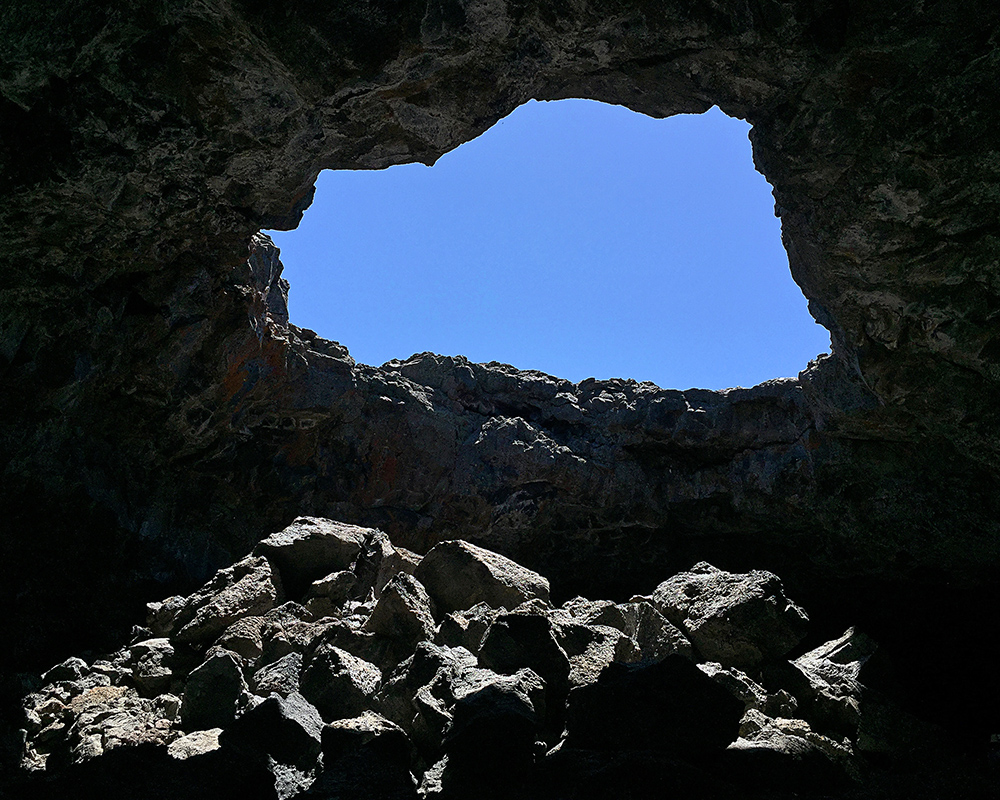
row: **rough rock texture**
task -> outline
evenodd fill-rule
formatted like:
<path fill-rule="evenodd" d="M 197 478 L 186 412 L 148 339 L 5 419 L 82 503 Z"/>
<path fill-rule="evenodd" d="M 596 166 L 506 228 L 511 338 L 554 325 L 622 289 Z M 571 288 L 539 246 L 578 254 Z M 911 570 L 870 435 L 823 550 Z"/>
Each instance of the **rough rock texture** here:
<path fill-rule="evenodd" d="M 142 640 L 105 656 L 67 659 L 44 673 L 42 686 L 25 698 L 22 761 L 29 792 L 41 782 L 53 791 L 73 780 L 102 780 L 120 762 L 152 771 L 146 791 L 176 792 L 193 776 L 209 785 L 230 775 L 256 776 L 259 791 L 276 800 L 300 797 L 448 798 L 521 796 L 535 798 L 595 796 L 615 784 L 635 798 L 661 796 L 665 780 L 679 790 L 698 786 L 709 796 L 786 797 L 812 793 L 863 796 L 868 787 L 931 762 L 943 775 L 960 775 L 976 792 L 990 783 L 986 770 L 960 758 L 961 738 L 906 710 L 889 695 L 905 693 L 905 683 L 879 674 L 876 642 L 852 630 L 790 662 L 775 655 L 751 674 L 704 659 L 703 653 L 723 650 L 734 634 L 731 626 L 702 626 L 697 649 L 642 597 L 622 604 L 576 597 L 557 608 L 536 597 L 508 611 L 504 596 L 436 623 L 407 559 L 385 559 L 397 565 L 376 602 L 345 600 L 331 615 L 316 615 L 298 603 L 301 594 L 259 618 L 248 611 L 213 641 L 187 643 L 182 626 L 170 637 Z M 775 610 L 750 589 L 776 585 L 775 575 L 732 575 L 702 563 L 661 583 L 661 589 L 709 578 L 713 608 L 733 610 L 742 623 L 739 647 L 764 650 L 774 641 Z M 231 596 L 233 570 L 228 567 L 191 595 L 152 605 L 154 617 L 165 607 L 230 609 L 217 599 Z M 283 570 L 328 572 L 344 565 L 338 548 L 286 550 Z M 232 652 L 233 628 L 281 630 L 286 654 L 270 659 L 266 647 Z M 462 633 L 461 620 L 486 627 L 476 651 L 434 642 Z M 357 558 L 358 582 L 372 597 L 383 573 Z M 452 560 L 428 558 L 421 565 L 428 580 L 452 573 Z M 167 663 L 172 693 L 143 698 Z M 485 563 L 501 563 L 497 554 L 456 542 Z M 298 521 L 269 540 L 294 541 L 302 527 Z M 486 593 L 495 588 L 495 576 L 477 569 Z M 375 541 L 380 531 L 357 528 L 359 540 Z M 384 671 L 357 654 L 381 654 Z M 505 575 L 528 572 L 514 562 L 505 562 Z M 313 527 L 336 529 L 336 523 L 314 519 Z M 311 584 L 293 581 L 307 595 Z M 141 785 L 138 774 L 120 778 Z"/>
<path fill-rule="evenodd" d="M 516 0 L 286 4 L 259 0 L 163 0 L 134 11 L 101 2 L 9 0 L 0 16 L 0 231 L 0 450 L 2 639 L 11 646 L 3 677 L 4 753 L 17 750 L 16 708 L 30 681 L 17 677 L 101 642 L 111 650 L 148 598 L 184 594 L 300 513 L 379 527 L 414 552 L 457 536 L 504 553 L 552 580 L 556 598 L 598 593 L 620 600 L 703 558 L 731 571 L 774 570 L 817 618 L 863 626 L 895 660 L 918 665 L 909 688 L 929 687 L 921 712 L 984 743 L 1000 714 L 977 690 L 992 674 L 965 609 L 997 602 L 1000 336 L 997 329 L 1000 187 L 997 4 L 989 0 L 949 3 L 936 0 L 701 0 L 550 3 Z M 425 354 L 375 368 L 354 364 L 346 349 L 289 323 L 278 254 L 259 229 L 295 227 L 320 168 L 373 168 L 438 158 L 528 100 L 573 96 L 611 101 L 657 117 L 718 106 L 753 123 L 754 161 L 772 184 L 793 276 L 832 335 L 834 351 L 792 378 L 727 392 L 671 391 L 623 380 L 581 382 Z M 927 628 L 941 632 L 933 654 L 920 642 Z"/>
<path fill-rule="evenodd" d="M 511 609 L 535 598 L 547 603 L 549 596 L 549 581 L 542 576 L 517 564 L 509 559 L 459 540 L 443 542 L 431 548 L 416 569 L 414 576 L 424 583 L 441 613 L 467 610 L 479 603 Z"/>
<path fill-rule="evenodd" d="M 656 608 L 671 622 L 681 628 L 704 657 L 730 667 L 753 668 L 767 660 L 783 657 L 804 638 L 808 619 L 804 611 L 786 598 L 780 579 L 770 572 L 757 571 L 747 574 L 733 574 L 720 570 L 704 561 L 658 585 L 652 596 Z"/>

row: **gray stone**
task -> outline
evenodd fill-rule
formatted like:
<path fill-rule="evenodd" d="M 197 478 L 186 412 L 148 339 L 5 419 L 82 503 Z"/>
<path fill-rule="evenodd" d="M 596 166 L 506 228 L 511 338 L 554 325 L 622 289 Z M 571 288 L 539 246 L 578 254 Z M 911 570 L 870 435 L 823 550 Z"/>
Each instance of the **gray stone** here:
<path fill-rule="evenodd" d="M 351 569 L 366 542 L 374 534 L 371 529 L 314 517 L 298 517 L 291 525 L 259 542 L 253 551 L 254 555 L 265 556 L 276 565 L 291 599 L 302 599 L 312 582 L 331 573 Z"/>
<path fill-rule="evenodd" d="M 389 646 L 381 662 L 385 668 L 390 669 L 410 656 L 420 642 L 432 640 L 435 635 L 435 625 L 432 613 L 432 603 L 426 591 L 416 578 L 406 573 L 399 573 L 385 587 L 369 618 L 361 629 L 389 640 Z"/>
<path fill-rule="evenodd" d="M 318 710 L 301 695 L 294 692 L 285 697 L 274 695 L 253 704 L 229 727 L 225 730 L 220 739 L 222 745 L 250 755 L 263 754 L 279 762 L 307 770 L 314 766 L 319 755 L 323 722 Z"/>
<path fill-rule="evenodd" d="M 301 675 L 300 690 L 303 696 L 319 710 L 325 720 L 335 720 L 357 716 L 373 707 L 375 694 L 382 680 L 382 675 L 378 667 L 330 644 L 322 643 L 307 653 L 304 659 Z"/>
<path fill-rule="evenodd" d="M 615 606 L 588 617 L 588 622 L 592 624 L 603 624 L 618 627 L 613 621 L 620 613 L 624 624 L 622 630 L 634 640 L 643 660 L 657 661 L 674 654 L 680 654 L 693 659 L 694 653 L 691 643 L 681 630 L 660 613 L 652 603 L 645 600 L 633 600 L 628 603 Z"/>
<path fill-rule="evenodd" d="M 686 633 L 702 658 L 742 669 L 752 669 L 767 660 L 782 657 L 804 637 L 808 619 L 805 612 L 785 597 L 780 578 L 764 570 L 741 574 L 723 572 L 704 561 L 658 585 L 653 596 L 654 605 L 663 615 Z"/>
<path fill-rule="evenodd" d="M 358 598 L 359 585 L 357 576 L 352 570 L 341 570 L 330 574 L 312 583 L 307 593 L 304 606 L 316 617 L 332 616 L 338 613 L 348 600 Z"/>
<path fill-rule="evenodd" d="M 569 659 L 570 669 L 568 678 L 570 687 L 584 685 L 596 681 L 604 668 L 613 661 L 628 663 L 640 660 L 642 656 L 634 641 L 620 630 L 609 626 L 568 622 L 555 624 L 554 629 L 556 640 Z"/>
<path fill-rule="evenodd" d="M 303 658 L 300 653 L 294 652 L 286 655 L 274 662 L 258 669 L 251 678 L 252 691 L 257 695 L 264 697 L 274 693 L 284 697 L 299 690 L 300 676 Z"/>
<path fill-rule="evenodd" d="M 417 800 L 416 786 L 410 773 L 411 748 L 408 738 L 401 728 L 374 712 L 366 712 L 358 717 L 334 721 L 324 728 L 322 736 L 324 770 L 305 797 L 319 800 Z"/>
<path fill-rule="evenodd" d="M 415 735 L 415 744 L 433 748 L 440 744 L 440 734 L 450 718 L 445 713 L 442 706 L 425 692 L 423 699 L 417 699 L 421 692 L 431 687 L 448 692 L 447 688 L 457 677 L 477 669 L 477 658 L 462 647 L 453 648 L 422 641 L 417 647 L 413 655 L 394 670 L 378 693 L 377 700 L 381 712 L 410 735 Z M 420 718 L 429 713 L 434 719 L 430 725 Z M 450 700 L 450 694 L 445 694 L 446 698 Z"/>
<path fill-rule="evenodd" d="M 219 738 L 223 728 L 214 728 L 212 729 L 195 731 L 175 739 L 168 745 L 167 752 L 174 759 L 183 760 L 216 751 L 220 748 Z"/>
<path fill-rule="evenodd" d="M 483 639 L 491 624 L 502 612 L 484 603 L 478 603 L 469 609 L 446 614 L 436 632 L 434 640 L 436 644 L 452 647 L 462 647 L 474 654 L 478 654 Z"/>
<path fill-rule="evenodd" d="M 69 699 L 65 704 L 44 695 L 30 696 L 27 710 L 30 721 L 35 718 L 26 738 L 22 762 L 23 768 L 30 771 L 46 769 L 53 762 L 58 765 L 89 761 L 113 750 L 144 745 L 164 745 L 175 737 L 178 700 L 174 695 L 163 695 L 156 698 L 141 698 L 132 687 L 103 685 L 89 688 Z"/>
<path fill-rule="evenodd" d="M 183 608 L 178 612 L 173 624 L 180 629 L 170 638 L 181 643 L 211 643 L 230 625 L 243 617 L 264 615 L 281 599 L 283 593 L 280 581 L 266 558 L 249 556 L 230 567 L 220 571 L 211 582 L 187 599 Z"/>
<path fill-rule="evenodd" d="M 289 602 L 264 616 L 264 623 L 261 628 L 262 644 L 261 662 L 267 665 L 293 652 L 302 653 L 315 640 L 332 626 L 336 624 L 335 620 L 312 621 L 312 616 L 305 607 L 293 602 Z"/>
<path fill-rule="evenodd" d="M 524 668 L 530 669 L 544 680 L 546 688 L 546 733 L 551 736 L 562 729 L 562 712 L 570 686 L 571 663 L 569 657 L 557 641 L 556 627 L 547 617 L 535 614 L 511 614 L 500 615 L 491 626 L 481 645 L 479 659 L 482 666 L 500 673 L 512 674 Z M 578 677 L 583 680 L 587 664 L 585 660 L 578 665 Z"/>
<path fill-rule="evenodd" d="M 744 703 L 745 710 L 755 709 L 773 717 L 793 717 L 798 709 L 798 703 L 795 697 L 783 689 L 770 694 L 766 689 L 743 672 L 735 668 L 726 668 L 716 662 L 704 662 L 697 665 L 699 669 L 729 691 L 735 697 Z"/>
<path fill-rule="evenodd" d="M 517 797 L 522 793 L 517 791 L 532 768 L 538 738 L 545 719 L 545 684 L 538 675 L 526 669 L 514 675 L 488 677 L 483 683 L 456 687 L 456 699 L 450 710 L 451 719 L 446 727 L 442 743 L 444 754 L 425 774 L 422 792 L 425 797 Z"/>
<path fill-rule="evenodd" d="M 758 712 L 748 714 L 741 725 L 741 736 L 719 757 L 718 766 L 723 772 L 739 776 L 739 785 L 749 792 L 809 794 L 843 792 L 863 776 L 862 768 L 849 748 L 813 731 L 805 721 L 793 719 L 772 719 Z"/>
<path fill-rule="evenodd" d="M 71 657 L 50 669 L 41 676 L 44 683 L 54 683 L 64 681 L 78 681 L 91 671 L 85 660 L 75 657 Z"/>
<path fill-rule="evenodd" d="M 240 664 L 235 655 L 223 650 L 218 650 L 206 661 L 190 673 L 187 679 L 181 709 L 181 718 L 184 729 L 190 731 L 220 727 L 225 728 L 235 719 L 240 701 L 246 696 L 247 690 Z"/>
<path fill-rule="evenodd" d="M 173 646 L 167 638 L 156 638 L 130 645 L 132 679 L 141 695 L 148 697 L 154 697 L 170 689 L 174 678 L 172 667 L 175 654 Z"/>
<path fill-rule="evenodd" d="M 460 540 L 452 540 L 435 545 L 421 561 L 414 574 L 426 588 L 441 614 L 468 609 L 481 602 L 497 608 L 513 609 L 525 601 L 535 598 L 548 602 L 549 584 L 547 579 L 503 556 Z"/>
<path fill-rule="evenodd" d="M 262 656 L 263 646 L 262 629 L 266 623 L 263 616 L 252 616 L 239 619 L 226 629 L 215 642 L 215 645 L 226 649 L 239 655 L 249 663 L 257 661 Z"/>
<path fill-rule="evenodd" d="M 147 603 L 147 626 L 155 637 L 168 637 L 175 631 L 177 617 L 187 604 L 187 598 L 180 596 L 172 596 L 162 601 Z"/>
<path fill-rule="evenodd" d="M 840 638 L 825 643 L 791 662 L 807 681 L 806 695 L 808 716 L 822 729 L 829 729 L 844 735 L 854 736 L 860 722 L 863 687 L 860 677 L 865 665 L 878 649 L 877 643 L 865 634 L 850 627 Z"/>

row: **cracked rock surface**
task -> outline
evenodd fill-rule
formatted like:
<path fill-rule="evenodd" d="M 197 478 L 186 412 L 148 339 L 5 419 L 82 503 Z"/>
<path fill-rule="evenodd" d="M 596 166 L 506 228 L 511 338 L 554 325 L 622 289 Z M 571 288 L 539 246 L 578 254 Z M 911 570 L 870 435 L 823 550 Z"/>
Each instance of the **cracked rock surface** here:
<path fill-rule="evenodd" d="M 549 580 L 549 602 L 604 596 L 614 607 L 702 561 L 739 576 L 772 571 L 823 630 L 863 629 L 897 669 L 885 702 L 905 705 L 865 729 L 872 747 L 895 747 L 926 724 L 965 736 L 959 750 L 974 759 L 989 750 L 1000 707 L 980 689 L 993 679 L 977 609 L 996 608 L 1000 549 L 998 473 L 1000 103 L 995 102 L 1000 11 L 994 1 L 694 0 L 552 3 L 529 0 L 382 0 L 295 4 L 256 0 L 158 0 L 134 11 L 92 0 L 7 0 L 0 22 L 0 496 L 4 511 L 0 543 L 0 634 L 8 648 L 0 684 L 0 751 L 5 775 L 15 775 L 21 699 L 37 686 L 29 676 L 86 649 L 116 650 L 148 598 L 169 596 L 137 643 L 168 638 L 173 653 L 151 644 L 96 672 L 111 680 L 120 668 L 138 674 L 136 708 L 174 691 L 166 673 L 188 675 L 205 636 L 241 660 L 269 662 L 260 683 L 291 696 L 290 673 L 314 635 L 302 612 L 328 618 L 325 643 L 372 664 L 396 661 L 400 641 L 381 637 L 359 585 L 381 588 L 441 542 L 460 540 L 502 556 Z M 666 389 L 623 379 L 579 382 L 426 352 L 375 367 L 355 363 L 345 347 L 292 324 L 278 252 L 261 230 L 293 228 L 309 204 L 319 169 L 372 169 L 435 158 L 478 135 L 523 102 L 567 97 L 615 102 L 656 118 L 719 107 L 751 122 L 755 163 L 772 185 L 791 272 L 834 346 L 796 376 L 720 392 Z M 299 574 L 254 545 L 302 514 L 385 531 L 390 538 L 364 539 L 349 565 Z M 546 762 L 545 775 L 575 770 L 599 788 L 622 772 L 670 772 L 680 790 L 692 773 L 666 756 L 620 754 L 602 761 L 571 752 Z M 486 608 L 431 610 L 438 645 L 475 651 L 493 620 Z M 614 644 L 608 633 L 554 639 L 571 660 L 569 683 L 593 674 Z M 852 712 L 821 669 L 769 670 L 817 686 L 811 703 L 849 730 Z M 206 787 L 257 776 L 223 749 L 184 768 Z M 636 605 L 625 612 L 635 646 L 671 651 L 671 631 Z M 412 618 L 411 637 L 426 634 L 419 596 L 400 585 L 390 615 Z M 114 747 L 86 769 L 109 778 L 146 749 Z M 291 787 L 307 780 L 293 764 L 280 779 Z M 448 769 L 438 761 L 434 786 L 446 793 Z M 233 569 L 199 596 L 194 591 L 222 569 Z M 351 758 L 350 769 L 378 771 L 370 760 Z M 176 768 L 156 755 L 149 773 Z M 889 667 L 865 666 L 878 684 Z"/>
<path fill-rule="evenodd" d="M 459 603 L 455 610 L 486 618 L 483 605 L 493 610 L 477 651 L 434 643 L 443 625 L 427 615 L 425 628 L 370 626 L 385 598 L 398 598 L 400 582 L 419 596 L 419 579 L 400 570 L 381 588 L 360 578 L 358 589 L 365 602 L 347 600 L 329 616 L 317 616 L 300 603 L 309 589 L 282 599 L 280 618 L 299 620 L 290 653 L 275 659 L 228 650 L 226 635 L 206 626 L 198 634 L 140 641 L 103 656 L 70 659 L 49 670 L 26 700 L 22 768 L 47 779 L 40 785 L 55 793 L 72 784 L 81 792 L 102 772 L 94 764 L 124 753 L 156 753 L 158 792 L 182 791 L 193 770 L 220 764 L 258 776 L 256 790 L 271 798 L 336 797 L 412 798 L 489 796 L 578 797 L 610 783 L 619 759 L 635 765 L 615 778 L 619 791 L 633 797 L 659 797 L 663 768 L 685 787 L 700 786 L 711 797 L 859 796 L 920 757 L 963 770 L 945 731 L 906 713 L 886 692 L 865 685 L 879 645 L 854 629 L 789 662 L 790 644 L 775 645 L 773 610 L 746 599 L 762 586 L 784 598 L 781 581 L 771 573 L 732 574 L 703 563 L 662 583 L 652 601 L 661 604 L 664 587 L 711 579 L 713 613 L 741 622 L 741 648 L 723 646 L 733 631 L 684 617 L 672 631 L 673 652 L 665 653 L 660 638 L 638 635 L 632 611 L 650 608 L 650 598 L 638 596 L 625 605 L 578 597 L 559 606 L 535 595 L 514 606 Z M 285 548 L 283 568 L 377 574 L 360 557 L 345 566 L 343 544 L 382 539 L 382 554 L 395 548 L 379 531 L 303 517 L 268 541 L 288 541 L 309 530 L 310 548 Z M 182 616 L 193 598 L 243 622 L 258 610 L 253 594 L 240 606 L 212 602 L 230 592 L 233 569 L 224 570 L 191 597 L 167 600 Z M 530 572 L 494 553 L 456 540 L 444 551 L 463 554 L 461 562 L 491 590 L 498 561 L 508 576 Z M 172 655 L 157 662 L 171 691 L 151 696 L 145 665 L 151 653 Z M 416 568 L 429 582 L 450 573 L 448 559 L 426 557 Z M 163 603 L 149 604 L 149 618 L 163 623 Z M 760 655 L 749 668 L 743 653 L 752 643 Z M 268 671 L 281 673 L 280 690 L 272 691 Z M 804 628 L 806 613 L 785 599 Z M 365 632 L 394 646 L 374 648 Z M 582 760 L 598 770 L 596 776 L 578 768 Z M 975 788 L 976 772 L 965 778 Z"/>

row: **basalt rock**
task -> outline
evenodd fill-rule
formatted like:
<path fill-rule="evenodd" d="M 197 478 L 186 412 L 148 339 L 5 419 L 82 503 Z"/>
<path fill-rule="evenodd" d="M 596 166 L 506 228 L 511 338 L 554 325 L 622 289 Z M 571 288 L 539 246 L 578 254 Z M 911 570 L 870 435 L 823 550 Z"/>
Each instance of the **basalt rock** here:
<path fill-rule="evenodd" d="M 799 609 L 788 600 L 760 603 L 760 586 L 776 586 L 775 575 L 730 575 L 703 563 L 660 584 L 658 603 L 670 595 L 664 588 L 689 586 L 693 579 L 708 579 L 712 609 L 729 612 L 729 625 L 702 625 L 696 649 L 644 598 L 622 603 L 578 597 L 556 608 L 537 596 L 508 611 L 505 595 L 434 623 L 428 598 L 403 558 L 374 602 L 347 601 L 321 619 L 293 600 L 260 616 L 245 615 L 200 649 L 185 641 L 186 626 L 174 627 L 173 637 L 146 639 L 100 657 L 68 659 L 48 670 L 26 702 L 22 765 L 59 787 L 91 762 L 117 763 L 149 750 L 160 792 L 204 771 L 219 776 L 237 770 L 256 777 L 274 798 L 376 796 L 423 797 L 586 796 L 618 779 L 623 791 L 642 797 L 662 785 L 758 797 L 837 791 L 849 797 L 867 784 L 936 758 L 964 770 L 956 738 L 890 699 L 903 688 L 888 671 L 873 668 L 874 641 L 852 631 L 789 662 L 769 660 L 753 674 L 706 660 L 701 654 L 732 646 L 736 622 L 751 638 L 774 631 L 776 607 Z M 236 572 L 228 567 L 191 595 L 152 608 L 213 609 L 228 619 Z M 343 565 L 337 548 L 299 555 L 318 574 Z M 505 564 L 505 575 L 528 572 L 495 554 L 457 541 L 481 563 Z M 227 648 L 249 640 L 234 633 L 242 627 L 263 633 L 264 647 Z M 461 634 L 479 640 L 476 651 L 434 643 Z M 488 592 L 496 589 L 496 578 L 489 570 L 476 570 Z M 377 531 L 358 530 L 360 540 L 375 542 Z M 178 693 L 139 697 L 167 685 Z M 380 653 L 379 667 L 358 655 Z M 334 530 L 337 525 L 316 519 L 315 526 Z M 288 652 L 272 658 L 277 640 Z"/>
<path fill-rule="evenodd" d="M 1000 104 L 994 102 L 999 11 L 993 0 L 859 3 L 805 0 L 558 4 L 499 0 L 309 4 L 175 0 L 125 15 L 107 2 L 10 0 L 0 23 L 0 166 L 4 199 L 0 206 L 0 493 L 4 509 L 0 585 L 7 658 L 1 742 L 9 762 L 18 746 L 14 718 L 25 688 L 15 672 L 37 670 L 92 646 L 114 649 L 150 597 L 183 595 L 302 513 L 378 528 L 419 554 L 455 537 L 498 551 L 552 580 L 557 602 L 577 594 L 623 599 L 702 559 L 734 572 L 773 570 L 816 617 L 863 626 L 904 669 L 906 696 L 925 692 L 922 712 L 984 746 L 1000 711 L 975 688 L 991 680 L 993 664 L 973 646 L 980 623 L 963 609 L 995 603 L 1000 559 L 998 261 Z M 796 377 L 722 392 L 668 390 L 624 380 L 571 382 L 506 366 L 424 354 L 374 368 L 354 363 L 346 348 L 291 324 L 277 251 L 259 230 L 296 226 L 320 168 L 374 168 L 439 158 L 528 100 L 574 97 L 611 101 L 658 118 L 718 106 L 752 123 L 755 163 L 772 184 L 792 274 L 834 346 Z M 192 647 L 230 626 L 232 620 L 190 630 Z M 255 616 L 282 599 L 261 584 Z M 939 653 L 926 654 L 926 629 L 939 630 Z M 171 636 L 163 626 L 143 638 Z"/>
<path fill-rule="evenodd" d="M 804 638 L 808 619 L 804 611 L 786 598 L 780 579 L 775 574 L 760 571 L 744 574 L 731 574 L 703 562 L 657 586 L 652 598 L 656 607 L 665 617 L 684 631 L 703 657 L 732 667 L 753 668 L 768 660 L 782 657 Z"/>

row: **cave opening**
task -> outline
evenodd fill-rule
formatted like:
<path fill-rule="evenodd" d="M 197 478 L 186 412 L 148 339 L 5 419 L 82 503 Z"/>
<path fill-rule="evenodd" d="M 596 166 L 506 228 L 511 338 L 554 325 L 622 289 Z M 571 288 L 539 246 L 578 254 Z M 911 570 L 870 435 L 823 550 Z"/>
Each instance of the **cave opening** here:
<path fill-rule="evenodd" d="M 292 322 L 346 345 L 358 361 L 375 365 L 423 351 L 465 356 L 476 362 L 499 361 L 577 381 L 590 377 L 646 379 L 664 387 L 720 389 L 794 375 L 829 347 L 829 334 L 810 317 L 805 298 L 791 279 L 769 185 L 753 166 L 748 124 L 713 109 L 704 114 L 653 119 L 621 107 L 583 100 L 526 103 L 474 140 L 444 155 L 432 168 L 413 163 L 377 171 L 325 171 L 319 176 L 315 201 L 295 231 L 271 233 L 284 262 Z"/>

